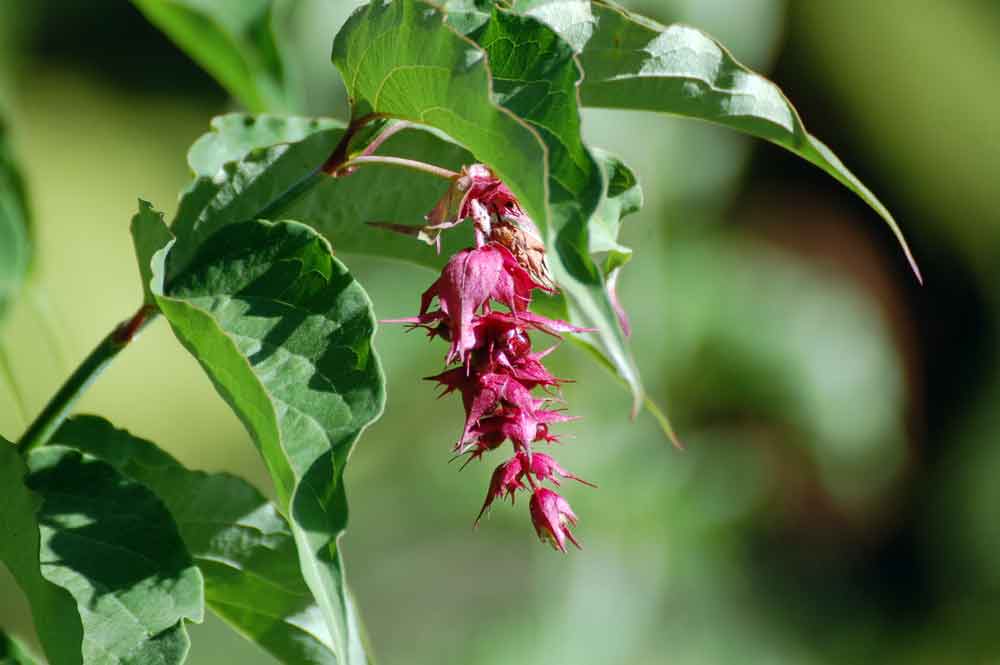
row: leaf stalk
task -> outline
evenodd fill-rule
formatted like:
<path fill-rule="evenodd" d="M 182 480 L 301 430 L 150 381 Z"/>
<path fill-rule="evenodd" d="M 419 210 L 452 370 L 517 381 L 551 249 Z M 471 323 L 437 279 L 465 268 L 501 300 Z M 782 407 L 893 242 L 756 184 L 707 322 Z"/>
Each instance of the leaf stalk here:
<path fill-rule="evenodd" d="M 144 327 L 156 317 L 158 311 L 152 305 L 144 305 L 130 318 L 122 322 L 103 339 L 80 364 L 46 405 L 42 411 L 30 425 L 17 443 L 18 452 L 23 455 L 48 442 L 68 415 L 70 410 L 86 390 L 120 352 L 125 349 Z"/>

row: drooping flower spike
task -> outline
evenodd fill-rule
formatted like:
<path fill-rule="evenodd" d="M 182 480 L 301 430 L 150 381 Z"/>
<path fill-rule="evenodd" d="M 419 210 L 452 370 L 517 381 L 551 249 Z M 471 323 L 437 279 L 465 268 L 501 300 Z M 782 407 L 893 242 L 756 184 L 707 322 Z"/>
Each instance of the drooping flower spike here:
<path fill-rule="evenodd" d="M 550 374 L 542 361 L 556 346 L 535 353 L 529 332 L 539 332 L 560 339 L 564 334 L 593 332 L 528 311 L 534 290 L 556 291 L 545 260 L 545 249 L 536 228 L 508 188 L 483 164 L 464 168 L 427 217 L 427 224 L 414 235 L 440 247 L 440 233 L 470 219 L 475 227 L 476 246 L 458 252 L 448 260 L 439 278 L 422 294 L 418 316 L 388 321 L 425 329 L 430 338 L 439 337 L 449 343 L 445 371 L 428 378 L 442 387 L 441 397 L 456 391 L 461 397 L 465 413 L 464 425 L 452 451 L 458 456 L 469 455 L 463 467 L 510 441 L 514 454 L 495 469 L 476 525 L 497 499 L 510 498 L 512 503 L 519 491 L 531 491 L 529 510 L 537 535 L 564 553 L 567 540 L 580 547 L 568 525 L 578 521 L 565 499 L 542 484 L 560 485 L 561 479 L 571 479 L 592 487 L 591 483 L 565 470 L 550 455 L 533 450 L 535 444 L 557 442 L 560 438 L 549 430 L 551 425 L 576 419 L 551 405 L 559 399 L 559 387 L 568 381 Z"/>

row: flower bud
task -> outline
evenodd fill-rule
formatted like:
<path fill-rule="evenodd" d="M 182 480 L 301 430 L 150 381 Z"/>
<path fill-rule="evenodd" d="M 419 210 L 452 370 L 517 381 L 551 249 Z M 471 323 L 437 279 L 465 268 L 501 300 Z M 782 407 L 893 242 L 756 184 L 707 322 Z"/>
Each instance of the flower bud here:
<path fill-rule="evenodd" d="M 516 491 L 520 489 L 526 489 L 521 480 L 524 474 L 522 463 L 518 457 L 514 457 L 499 465 L 493 473 L 487 495 L 482 508 L 475 522 L 476 526 L 495 500 L 506 496 L 510 498 L 513 505 Z"/>
<path fill-rule="evenodd" d="M 571 532 L 569 526 L 577 524 L 577 518 L 566 500 L 555 492 L 546 488 L 537 488 L 534 492 L 529 503 L 529 510 L 534 527 L 539 538 L 550 543 L 554 548 L 564 553 L 566 552 L 566 540 L 568 539 L 579 549 L 583 549 Z"/>

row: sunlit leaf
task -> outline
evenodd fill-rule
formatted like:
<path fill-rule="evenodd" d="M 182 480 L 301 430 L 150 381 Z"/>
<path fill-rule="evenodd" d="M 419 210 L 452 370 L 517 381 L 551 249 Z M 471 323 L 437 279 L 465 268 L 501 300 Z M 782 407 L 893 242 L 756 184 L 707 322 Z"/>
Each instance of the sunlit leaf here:
<path fill-rule="evenodd" d="M 557 32 L 579 53 L 593 34 L 595 23 L 590 0 L 512 0 L 502 5 L 520 13 L 533 17 L 544 22 Z M 497 4 L 496 0 L 445 0 L 441 5 L 446 12 L 448 23 L 462 34 L 469 34 L 474 32 L 490 20 L 491 10 Z"/>
<path fill-rule="evenodd" d="M 4 499 L 0 503 L 0 559 L 11 573 L 29 601 L 40 641 L 48 659 L 54 665 L 82 665 L 83 628 L 74 598 L 67 590 L 51 582 L 42 574 L 40 558 L 41 541 L 37 514 L 43 503 L 42 497 L 24 484 L 29 471 L 14 445 L 0 437 L 0 484 L 4 489 Z"/>
<path fill-rule="evenodd" d="M 183 621 L 201 621 L 203 604 L 202 578 L 189 555 L 166 508 L 148 489 L 119 475 L 110 465 L 63 446 L 45 446 L 29 453 L 26 470 L 14 447 L 0 440 L 0 469 L 7 494 L 0 523 L 4 537 L 0 543 L 0 555 L 29 599 L 42 645 L 52 664 L 118 665 L 175 664 L 183 663 L 190 645 Z"/>
<path fill-rule="evenodd" d="M 891 214 L 866 186 L 850 171 L 828 147 L 806 131 L 799 114 L 776 85 L 737 62 L 727 50 L 699 30 L 683 25 L 662 26 L 648 19 L 632 14 L 604 0 L 593 2 L 598 28 L 580 56 L 586 74 L 580 92 L 586 106 L 654 111 L 714 122 L 772 142 L 815 164 L 857 194 L 883 218 L 897 238 L 918 278 L 920 273 L 900 229 Z"/>
<path fill-rule="evenodd" d="M 329 245 L 312 229 L 299 223 L 254 221 L 227 225 L 203 244 L 186 270 L 163 288 L 163 249 L 153 259 L 156 301 L 180 340 L 202 365 L 216 387 L 247 427 L 269 470 L 275 486 L 279 508 L 286 514 L 297 546 L 303 576 L 320 607 L 340 663 L 366 663 L 358 618 L 346 585 L 337 539 L 346 526 L 347 508 L 343 477 L 348 455 L 363 429 L 380 415 L 385 400 L 383 374 L 371 344 L 376 324 L 368 295 L 331 254 Z"/>
<path fill-rule="evenodd" d="M 210 609 L 281 662 L 290 665 L 334 665 L 337 661 L 322 615 L 301 574 L 294 538 L 288 525 L 275 506 L 244 480 L 225 473 L 211 474 L 189 470 L 152 443 L 131 435 L 96 416 L 78 416 L 64 423 L 52 441 L 82 450 L 112 465 L 123 474 L 145 484 L 164 502 L 176 521 L 180 533 L 204 577 L 206 600 Z"/>

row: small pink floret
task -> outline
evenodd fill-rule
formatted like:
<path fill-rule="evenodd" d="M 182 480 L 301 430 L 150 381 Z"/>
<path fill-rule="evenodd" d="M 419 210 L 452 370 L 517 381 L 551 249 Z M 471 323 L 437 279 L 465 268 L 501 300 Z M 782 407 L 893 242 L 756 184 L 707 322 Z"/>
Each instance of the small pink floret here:
<path fill-rule="evenodd" d="M 566 540 L 568 539 L 579 549 L 583 549 L 568 527 L 577 523 L 577 518 L 566 500 L 555 492 L 546 488 L 538 488 L 534 492 L 529 503 L 529 508 L 532 521 L 538 537 L 545 542 L 549 542 L 557 551 L 566 552 Z"/>

